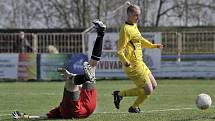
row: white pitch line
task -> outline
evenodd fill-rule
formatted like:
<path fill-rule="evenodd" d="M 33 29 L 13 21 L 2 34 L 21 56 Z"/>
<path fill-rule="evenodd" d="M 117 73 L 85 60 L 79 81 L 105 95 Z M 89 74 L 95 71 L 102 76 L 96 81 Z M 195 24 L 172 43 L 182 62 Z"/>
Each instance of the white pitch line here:
<path fill-rule="evenodd" d="M 148 113 L 159 112 L 163 112 L 174 111 L 187 110 L 193 110 L 197 108 L 173 108 L 171 109 L 167 109 L 153 110 L 145 111 L 141 111 L 141 113 Z M 96 113 L 101 114 L 112 114 L 116 113 L 120 114 L 129 113 L 127 112 L 97 112 L 94 114 L 98 114 Z"/>
<path fill-rule="evenodd" d="M 0 117 L 12 115 L 10 114 L 0 114 Z"/>
<path fill-rule="evenodd" d="M 187 110 L 193 110 L 198 108 L 169 108 L 171 109 L 167 109 L 153 110 L 145 111 L 141 111 L 141 113 L 146 113 L 161 112 L 176 111 Z M 96 112 L 93 114 L 124 114 L 129 112 Z M 10 114 L 0 114 L 0 117 L 12 115 Z M 213 106 L 209 108 L 214 108 L 214 106 Z"/>
<path fill-rule="evenodd" d="M 192 110 L 197 108 L 174 108 L 172 109 L 165 109 L 157 110 L 145 111 L 146 113 L 157 112 L 161 112 L 174 111 L 187 110 Z M 144 112 L 144 111 L 143 110 L 143 112 Z"/>

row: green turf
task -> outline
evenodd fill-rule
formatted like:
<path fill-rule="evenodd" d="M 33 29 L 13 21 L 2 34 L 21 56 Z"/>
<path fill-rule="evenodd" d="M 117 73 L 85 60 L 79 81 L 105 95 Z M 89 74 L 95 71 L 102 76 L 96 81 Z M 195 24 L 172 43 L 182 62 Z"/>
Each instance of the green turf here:
<path fill-rule="evenodd" d="M 215 80 L 207 80 L 203 79 L 201 80 L 159 80 L 157 89 L 150 97 L 140 108 L 145 112 L 138 114 L 131 114 L 127 113 L 127 109 L 132 103 L 135 99 L 134 97 L 124 98 L 121 104 L 120 110 L 115 109 L 113 105 L 112 95 L 111 94 L 113 90 L 120 89 L 125 89 L 134 87 L 134 84 L 130 81 L 115 81 L 117 80 L 109 81 L 97 81 L 97 108 L 94 114 L 86 119 L 79 119 L 82 121 L 121 121 L 211 121 L 215 120 L 215 109 L 213 106 L 209 109 L 204 111 L 197 109 L 195 105 L 195 99 L 198 94 L 202 92 L 210 94 L 213 100 L 215 92 L 214 84 L 215 86 Z M 0 83 L 0 121 L 11 121 L 12 117 L 7 115 L 17 110 L 36 115 L 40 114 L 44 114 L 52 108 L 58 105 L 62 97 L 63 88 L 64 82 L 14 82 L 6 83 L 2 82 L 4 83 Z"/>

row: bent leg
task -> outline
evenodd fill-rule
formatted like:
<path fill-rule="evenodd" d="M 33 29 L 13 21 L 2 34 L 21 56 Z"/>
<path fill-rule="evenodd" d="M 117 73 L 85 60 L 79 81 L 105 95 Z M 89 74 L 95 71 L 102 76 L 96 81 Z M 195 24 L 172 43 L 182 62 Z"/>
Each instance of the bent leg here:
<path fill-rule="evenodd" d="M 151 95 L 157 85 L 156 81 L 151 73 L 149 73 L 147 78 L 146 76 L 146 79 L 149 78 L 147 79 L 151 81 L 147 81 L 147 82 L 144 86 L 138 87 L 140 88 L 138 89 L 143 91 L 139 91 L 138 95 L 139 94 L 137 99 L 135 101 L 133 105 L 131 106 L 134 108 L 139 107 L 139 105 L 143 103 L 148 96 Z"/>
<path fill-rule="evenodd" d="M 64 93 L 62 101 L 60 105 L 60 111 L 62 118 L 79 118 L 82 116 L 80 115 L 83 111 L 83 107 L 81 101 L 80 95 L 80 91 L 76 91 L 72 92 L 67 90 L 68 89 L 64 89 Z M 85 111 L 86 113 L 86 110 Z"/>
<path fill-rule="evenodd" d="M 96 67 L 98 63 L 100 60 L 102 51 L 103 41 L 103 37 L 105 32 L 106 26 L 100 21 L 94 21 L 95 27 L 97 31 L 97 36 L 93 49 L 90 61 L 89 60 L 89 64 L 86 64 L 85 62 L 84 67 L 85 73 L 87 76 L 88 77 L 92 77 L 91 74 L 95 77 L 95 73 Z M 96 89 L 94 81 L 90 80 L 86 80 L 86 82 L 82 85 L 80 97 L 82 99 L 80 99 L 83 105 L 83 106 L 87 111 L 85 114 L 84 111 L 82 115 L 86 117 L 93 113 L 96 107 Z M 87 78 L 90 79 L 92 78 Z"/>
<path fill-rule="evenodd" d="M 137 88 L 139 89 L 138 97 L 137 98 L 133 104 L 132 107 L 135 108 L 139 108 L 140 104 L 141 104 L 147 99 L 148 95 L 145 94 L 145 90 L 141 87 Z"/>
<path fill-rule="evenodd" d="M 130 96 L 138 96 L 140 92 L 141 94 L 142 92 L 140 91 L 145 91 L 143 90 L 142 90 L 138 87 L 134 87 L 136 88 L 126 89 L 128 90 L 123 90 L 119 92 L 119 95 L 123 97 Z"/>
<path fill-rule="evenodd" d="M 137 88 L 126 90 L 125 93 L 127 95 L 126 93 L 132 93 L 134 96 L 138 96 L 134 103 L 133 103 L 132 107 L 135 109 L 139 108 L 140 104 L 142 104 L 148 97 L 153 91 L 153 86 L 151 80 L 151 76 L 150 78 L 151 73 L 147 66 L 143 63 L 141 68 L 140 66 L 135 73 L 130 75 L 129 78 L 134 82 L 137 87 Z M 123 90 L 122 93 L 119 94 L 122 94 L 123 97 Z M 135 74 L 136 72 L 136 76 Z M 127 91 L 130 91 L 128 92 Z"/>
<path fill-rule="evenodd" d="M 149 73 L 149 77 L 153 88 L 153 90 L 157 87 L 157 83 L 154 77 L 151 73 Z"/>
<path fill-rule="evenodd" d="M 84 114 L 88 116 L 93 113 L 96 107 L 96 90 L 95 83 L 87 82 L 85 83 L 84 83 L 81 89 L 81 95 L 80 93 L 82 103 L 85 108 L 86 108 L 87 112 L 87 114 Z"/>
<path fill-rule="evenodd" d="M 65 81 L 65 87 L 64 85 L 65 89 L 66 90 L 70 92 L 74 92 L 79 91 L 79 86 L 74 83 L 75 76 L 73 77 L 71 78 L 73 79 L 69 79 Z"/>

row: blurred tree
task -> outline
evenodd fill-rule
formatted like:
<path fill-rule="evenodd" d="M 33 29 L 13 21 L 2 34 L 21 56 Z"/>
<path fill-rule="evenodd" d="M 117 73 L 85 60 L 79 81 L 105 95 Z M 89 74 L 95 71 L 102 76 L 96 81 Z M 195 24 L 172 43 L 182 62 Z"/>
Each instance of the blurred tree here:
<path fill-rule="evenodd" d="M 214 0 L 208 0 L 207 2 L 205 1 L 193 1 L 189 3 L 188 2 L 189 14 L 188 13 L 189 20 L 190 20 L 197 26 L 208 26 L 211 20 L 212 22 L 213 20 L 212 16 L 213 17 L 214 17 L 215 9 L 215 5 Z M 194 26 L 191 24 L 190 22 L 190 26 Z"/>
<path fill-rule="evenodd" d="M 96 4 L 97 12 L 97 16 L 96 14 L 98 20 L 99 19 L 100 19 L 101 8 L 102 6 L 101 7 L 102 0 L 97 0 L 97 6 Z"/>
<path fill-rule="evenodd" d="M 116 0 L 112 1 L 108 0 L 0 0 L 0 12 L 1 16 L 0 21 L 0 27 L 3 28 L 75 28 L 77 27 L 82 28 L 86 28 L 90 26 L 92 20 L 97 18 L 102 20 L 106 23 L 108 27 L 118 27 L 125 21 L 126 17 L 126 6 L 120 8 L 120 6 L 124 5 L 127 0 Z M 142 12 L 141 17 L 140 26 L 200 26 L 215 25 L 214 21 L 215 19 L 214 14 L 215 8 L 215 4 L 214 0 L 201 1 L 193 0 L 133 0 L 131 2 L 140 6 Z"/>
<path fill-rule="evenodd" d="M 37 18 L 43 21 L 39 21 L 47 28 L 52 28 L 54 24 L 53 21 L 54 12 L 52 12 L 52 7 L 50 3 L 51 2 L 47 2 L 50 0 L 43 1 L 45 0 L 38 0 L 38 5 L 36 10 L 37 10 L 39 15 L 41 15 L 41 16 Z"/>
<path fill-rule="evenodd" d="M 1 26 L 4 28 L 19 28 L 19 22 L 20 24 L 19 17 L 19 9 L 18 11 L 19 6 L 18 8 L 19 2 L 17 1 L 10 1 L 2 0 L 0 3 L 0 9 L 1 19 L 0 17 L 1 21 Z"/>
<path fill-rule="evenodd" d="M 215 9 L 213 8 L 215 7 L 213 1 L 198 1 L 192 0 L 194 1 L 181 0 L 177 0 L 179 1 L 174 1 L 174 4 L 177 4 L 181 6 L 176 9 L 174 9 L 172 14 L 175 15 L 174 17 L 181 21 L 180 24 L 182 26 L 203 26 L 212 25 L 211 23 L 213 20 L 214 19 L 213 14 Z"/>
<path fill-rule="evenodd" d="M 164 9 L 164 4 L 166 4 L 170 1 L 166 0 L 159 0 L 159 3 L 157 13 L 155 24 L 156 28 L 157 26 L 158 28 L 161 17 L 166 15 L 167 17 L 168 15 L 168 13 L 173 10 L 180 7 L 180 5 L 178 4 L 168 5 L 168 7 Z"/>

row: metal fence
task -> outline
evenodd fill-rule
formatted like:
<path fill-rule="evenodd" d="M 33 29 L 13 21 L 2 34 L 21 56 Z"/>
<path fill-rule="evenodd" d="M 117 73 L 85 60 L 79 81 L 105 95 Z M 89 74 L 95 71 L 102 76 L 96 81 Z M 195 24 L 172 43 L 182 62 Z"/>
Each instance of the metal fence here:
<path fill-rule="evenodd" d="M 171 55 L 190 54 L 194 54 L 198 53 L 203 54 L 207 53 L 208 54 L 215 53 L 215 31 L 186 31 L 182 32 L 162 32 L 162 43 L 167 46 L 163 49 L 162 54 L 165 55 Z M 25 39 L 28 42 L 29 46 L 25 51 L 25 52 L 46 53 L 48 52 L 47 49 L 48 46 L 51 45 L 55 46 L 59 51 L 61 53 L 85 53 L 86 48 L 86 34 L 81 33 L 70 33 L 66 32 L 68 33 L 35 33 L 37 34 L 30 33 L 26 33 L 25 35 Z M 23 51 L 24 50 L 19 49 L 21 44 L 23 44 L 20 39 L 20 33 L 0 33 L 0 53 L 19 53 Z"/>
<path fill-rule="evenodd" d="M 173 54 L 171 55 L 180 54 L 208 54 L 215 53 L 215 32 L 213 31 L 204 31 L 206 32 L 198 31 L 188 31 L 184 32 L 163 32 L 162 35 L 162 43 L 167 46 L 163 49 L 163 53 L 161 54 Z"/>
<path fill-rule="evenodd" d="M 51 45 L 57 48 L 60 53 L 84 53 L 85 51 L 85 49 L 84 34 L 80 33 L 36 33 L 38 34 L 30 33 L 25 33 L 25 35 L 24 39 L 20 37 L 20 33 L 0 33 L 0 53 L 20 53 L 24 51 L 24 52 L 31 53 L 31 52 L 38 53 L 47 53 L 48 51 L 48 46 Z M 24 46 L 25 49 L 24 50 L 20 49 Z M 24 42 L 24 43 L 22 42 L 23 40 Z"/>
<path fill-rule="evenodd" d="M 48 45 L 52 45 L 58 48 L 59 52 L 62 53 L 84 53 L 84 44 L 85 46 L 83 39 L 84 41 L 84 35 L 80 33 L 46 33 L 42 34 L 42 33 L 37 35 L 37 39 L 38 51 L 39 53 L 43 53 L 47 52 L 47 47 Z"/>

